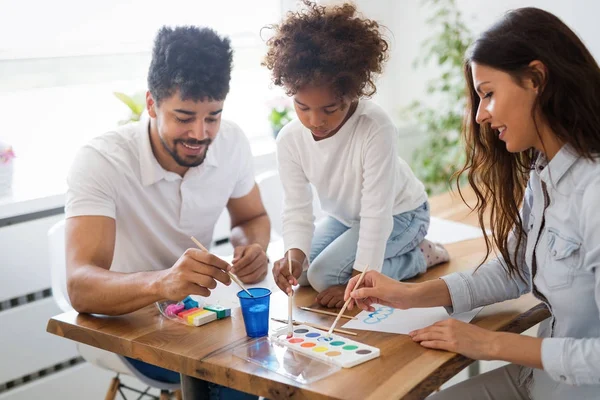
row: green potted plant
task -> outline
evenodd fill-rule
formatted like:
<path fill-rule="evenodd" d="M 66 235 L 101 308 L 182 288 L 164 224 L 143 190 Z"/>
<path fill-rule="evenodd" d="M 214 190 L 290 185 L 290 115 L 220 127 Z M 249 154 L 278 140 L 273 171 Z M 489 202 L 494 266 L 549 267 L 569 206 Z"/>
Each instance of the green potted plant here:
<path fill-rule="evenodd" d="M 139 91 L 132 95 L 128 95 L 124 93 L 118 92 L 113 92 L 114 95 L 129 108 L 130 112 L 129 118 L 124 120 L 119 121 L 119 124 L 122 125 L 132 122 L 139 121 L 144 110 L 146 106 L 145 91 Z"/>
<path fill-rule="evenodd" d="M 418 127 L 428 135 L 421 147 L 414 152 L 412 163 L 412 168 L 425 185 L 428 193 L 433 194 L 448 190 L 454 174 L 464 165 L 465 155 L 460 136 L 466 99 L 463 72 L 463 61 L 465 52 L 472 41 L 472 34 L 463 21 L 462 15 L 457 6 L 455 0 L 427 0 L 422 3 L 432 10 L 432 15 L 426 22 L 433 34 L 422 43 L 422 51 L 412 66 L 416 68 L 434 63 L 440 71 L 439 76 L 427 82 L 426 91 L 437 102 L 436 106 L 415 100 L 408 109 L 408 113 L 416 120 Z"/>

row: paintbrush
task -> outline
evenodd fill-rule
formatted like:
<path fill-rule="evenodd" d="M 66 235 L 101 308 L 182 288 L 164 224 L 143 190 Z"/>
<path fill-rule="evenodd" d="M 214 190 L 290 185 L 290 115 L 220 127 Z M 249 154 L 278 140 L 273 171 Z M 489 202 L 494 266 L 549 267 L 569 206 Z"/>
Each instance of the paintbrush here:
<path fill-rule="evenodd" d="M 327 331 L 329 327 L 325 326 L 311 323 L 307 322 L 302 322 L 294 320 L 291 322 L 295 325 L 304 325 L 315 328 L 320 330 Z M 357 333 L 348 331 L 342 329 L 334 328 L 333 331 L 344 334 L 348 335 L 357 336 Z M 282 323 L 289 323 L 285 319 L 271 318 L 271 320 Z"/>
<path fill-rule="evenodd" d="M 329 338 L 331 334 L 334 329 L 334 328 L 346 309 L 350 302 L 354 299 L 350 296 L 344 304 L 342 308 L 337 316 L 335 320 L 329 329 L 327 334 Z M 368 270 L 369 266 L 367 265 L 361 274 L 352 292 L 357 289 L 360 285 L 367 270 Z"/>
<path fill-rule="evenodd" d="M 293 337 L 293 327 L 292 318 L 293 296 L 293 289 L 292 292 L 288 294 L 288 333 L 287 337 L 289 338 Z M 290 274 L 292 274 L 292 264 L 291 253 L 292 252 L 288 251 L 287 254 L 289 269 Z"/>
<path fill-rule="evenodd" d="M 337 316 L 338 314 L 333 312 L 317 309 L 315 309 L 307 307 L 300 307 L 300 309 L 316 313 L 332 316 Z M 345 318 L 355 320 L 359 318 L 348 315 L 345 314 L 341 316 L 341 318 Z"/>
<path fill-rule="evenodd" d="M 234 282 L 251 297 L 255 297 L 247 290 L 239 279 L 239 278 L 229 271 L 226 271 L 227 273 Z M 192 236 L 191 239 L 200 249 L 208 253 L 209 253 L 208 249 L 203 246 L 196 238 Z"/>

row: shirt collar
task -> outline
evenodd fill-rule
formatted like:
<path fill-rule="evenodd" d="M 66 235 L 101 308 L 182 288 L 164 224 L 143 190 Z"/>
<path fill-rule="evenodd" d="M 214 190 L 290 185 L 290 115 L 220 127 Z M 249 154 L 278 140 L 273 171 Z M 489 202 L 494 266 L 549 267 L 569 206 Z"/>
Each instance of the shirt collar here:
<path fill-rule="evenodd" d="M 204 165 L 212 167 L 218 167 L 219 165 L 218 160 L 216 156 L 216 150 L 215 148 L 221 136 L 218 132 L 215 138 L 210 145 L 207 152 L 206 157 L 202 165 Z M 197 169 L 202 166 L 194 168 Z"/>
<path fill-rule="evenodd" d="M 145 112 L 138 123 L 138 129 L 137 136 L 139 152 L 140 168 L 140 174 L 143 186 L 149 186 L 165 178 L 168 172 L 161 167 L 153 153 L 150 138 L 150 118 Z"/>
<path fill-rule="evenodd" d="M 165 170 L 158 162 L 153 152 L 150 137 L 150 118 L 145 112 L 138 123 L 137 131 L 138 148 L 141 150 L 139 154 L 141 179 L 144 186 L 149 186 L 163 179 L 171 181 L 182 179 L 178 174 Z M 217 142 L 220 135 L 217 136 L 209 148 L 204 162 L 199 166 L 191 168 L 186 172 L 186 175 L 196 175 L 203 166 L 218 167 L 218 160 L 217 160 L 214 147 Z"/>
<path fill-rule="evenodd" d="M 579 157 L 570 145 L 564 145 L 549 162 L 543 153 L 539 153 L 534 166 L 536 172 L 542 181 L 543 181 L 548 185 L 552 187 L 556 187 L 561 179 L 579 158 Z"/>

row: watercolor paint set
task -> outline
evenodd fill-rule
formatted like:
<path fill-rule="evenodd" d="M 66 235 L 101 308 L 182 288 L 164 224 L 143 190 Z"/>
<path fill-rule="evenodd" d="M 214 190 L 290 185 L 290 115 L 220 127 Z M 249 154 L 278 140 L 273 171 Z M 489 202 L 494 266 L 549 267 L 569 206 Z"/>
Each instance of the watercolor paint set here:
<path fill-rule="evenodd" d="M 380 349 L 372 346 L 366 345 L 339 335 L 333 334 L 329 337 L 326 332 L 304 325 L 298 325 L 294 327 L 292 338 L 288 338 L 286 332 L 279 330 L 271 338 L 278 343 L 308 356 L 338 365 L 344 368 L 350 368 L 380 356 Z"/>

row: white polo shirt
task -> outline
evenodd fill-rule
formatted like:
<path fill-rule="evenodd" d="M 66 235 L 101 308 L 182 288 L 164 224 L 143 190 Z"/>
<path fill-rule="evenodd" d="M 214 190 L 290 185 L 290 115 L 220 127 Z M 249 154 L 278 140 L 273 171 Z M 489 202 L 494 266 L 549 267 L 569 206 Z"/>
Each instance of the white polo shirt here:
<path fill-rule="evenodd" d="M 152 152 L 149 134 L 149 118 L 145 117 L 141 122 L 124 126 L 96 138 L 79 150 L 69 172 L 67 180 L 68 187 L 65 210 L 67 218 L 84 215 L 109 217 L 116 220 L 116 244 L 111 271 L 132 272 L 159 270 L 171 267 L 187 248 L 195 247 L 189 238 L 193 235 L 206 246 L 210 246 L 215 224 L 230 198 L 238 198 L 247 195 L 255 184 L 250 146 L 248 140 L 240 128 L 232 122 L 222 120 L 220 130 L 208 150 L 206 158 L 200 166 L 189 169 L 183 177 L 162 168 Z"/>

